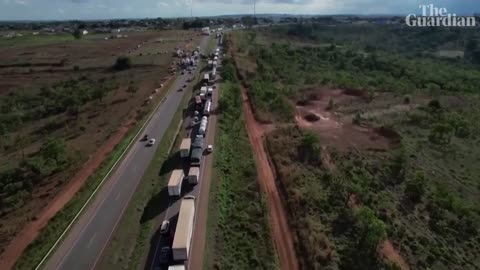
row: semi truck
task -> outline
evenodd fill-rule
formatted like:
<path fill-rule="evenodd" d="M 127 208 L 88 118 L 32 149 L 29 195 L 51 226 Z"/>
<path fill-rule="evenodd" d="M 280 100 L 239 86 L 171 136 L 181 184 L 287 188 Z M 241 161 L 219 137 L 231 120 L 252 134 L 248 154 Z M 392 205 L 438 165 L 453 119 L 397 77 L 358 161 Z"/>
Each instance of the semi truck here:
<path fill-rule="evenodd" d="M 192 166 L 199 166 L 201 162 L 201 159 L 203 155 L 203 138 L 194 138 L 193 142 L 192 143 L 190 160 Z"/>
<path fill-rule="evenodd" d="M 190 167 L 188 175 L 188 179 L 190 184 L 194 185 L 198 184 L 199 180 L 200 172 L 200 168 L 198 167 Z"/>
<path fill-rule="evenodd" d="M 168 270 L 183 270 L 187 269 L 185 267 L 185 265 L 181 264 L 183 265 L 172 265 L 168 267 Z"/>
<path fill-rule="evenodd" d="M 208 97 L 212 97 L 213 93 L 213 87 L 208 87 L 207 91 L 207 95 Z"/>
<path fill-rule="evenodd" d="M 178 220 L 176 228 L 172 247 L 173 257 L 174 261 L 183 261 L 188 260 L 191 243 L 195 214 L 194 197 L 190 197 L 182 200 L 178 217 Z"/>
<path fill-rule="evenodd" d="M 204 115 L 209 115 L 210 113 L 211 105 L 211 101 L 209 100 L 207 100 L 204 107 Z"/>
<path fill-rule="evenodd" d="M 206 132 L 208 122 L 208 118 L 205 116 L 203 116 L 201 121 L 199 130 L 199 134 L 204 135 Z"/>
<path fill-rule="evenodd" d="M 175 169 L 170 176 L 170 178 L 168 184 L 168 192 L 170 196 L 180 196 L 181 194 L 181 189 L 184 176 L 184 173 L 182 169 Z"/>
<path fill-rule="evenodd" d="M 201 95 L 202 93 L 205 94 L 207 93 L 207 87 L 206 86 L 202 86 L 200 90 Z"/>
<path fill-rule="evenodd" d="M 183 158 L 188 157 L 190 153 L 191 143 L 191 138 L 183 138 L 180 147 L 180 156 Z"/>

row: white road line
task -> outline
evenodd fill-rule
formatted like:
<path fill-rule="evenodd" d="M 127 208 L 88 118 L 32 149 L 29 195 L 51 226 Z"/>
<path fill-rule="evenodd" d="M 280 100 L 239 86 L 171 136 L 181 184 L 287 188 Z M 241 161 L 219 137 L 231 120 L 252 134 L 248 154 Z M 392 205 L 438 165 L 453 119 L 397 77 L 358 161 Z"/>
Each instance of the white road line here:
<path fill-rule="evenodd" d="M 144 128 L 149 122 L 152 117 L 163 102 L 165 98 L 160 102 L 159 102 L 147 119 L 135 135 L 127 146 L 113 165 L 89 197 L 85 203 L 79 210 L 67 227 L 62 233 L 39 263 L 35 268 L 35 270 L 38 270 L 50 255 L 60 242 L 65 235 L 70 229 L 81 214 L 85 208 L 96 194 L 105 181 L 110 175 L 118 163 L 123 157 L 130 148 L 131 144 L 137 140 L 137 138 Z M 168 90 L 165 96 L 168 96 L 176 81 L 177 81 L 179 77 L 178 75 Z"/>
<path fill-rule="evenodd" d="M 114 200 L 117 201 L 118 200 L 120 196 L 120 191 L 115 198 Z"/>
<path fill-rule="evenodd" d="M 90 247 L 92 245 L 94 238 L 95 240 L 96 234 L 96 232 L 89 241 L 87 245 L 87 247 Z"/>

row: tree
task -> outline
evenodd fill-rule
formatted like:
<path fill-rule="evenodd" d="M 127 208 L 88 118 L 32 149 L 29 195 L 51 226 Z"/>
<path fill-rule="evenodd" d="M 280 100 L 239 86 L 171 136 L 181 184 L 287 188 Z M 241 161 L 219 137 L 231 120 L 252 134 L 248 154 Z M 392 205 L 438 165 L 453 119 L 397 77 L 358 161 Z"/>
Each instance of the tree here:
<path fill-rule="evenodd" d="M 319 143 L 320 141 L 317 135 L 312 132 L 306 132 L 303 136 L 301 140 L 301 149 L 306 161 L 318 161 L 319 159 L 320 151 L 320 147 Z"/>
<path fill-rule="evenodd" d="M 414 177 L 406 181 L 405 193 L 406 195 L 412 202 L 417 203 L 420 201 L 425 193 L 426 187 L 426 178 L 423 173 L 424 172 L 418 171 L 417 171 Z"/>
<path fill-rule="evenodd" d="M 82 38 L 83 36 L 83 31 L 81 29 L 77 28 L 77 30 L 76 28 L 72 34 L 74 37 L 74 38 L 78 40 Z"/>
<path fill-rule="evenodd" d="M 67 161 L 67 157 L 66 146 L 65 142 L 63 140 L 55 139 L 50 139 L 42 145 L 39 152 L 42 157 L 46 160 L 54 160 L 57 164 L 61 164 Z"/>
<path fill-rule="evenodd" d="M 440 100 L 434 99 L 433 99 L 429 101 L 428 106 L 430 108 L 434 111 L 436 111 L 440 109 L 441 109 L 441 105 L 439 101 Z"/>
<path fill-rule="evenodd" d="M 118 57 L 113 67 L 114 69 L 118 71 L 125 70 L 131 68 L 132 64 L 132 63 L 130 58 L 126 56 L 121 56 L 119 57 Z"/>
<path fill-rule="evenodd" d="M 428 137 L 429 141 L 433 143 L 442 145 L 449 144 L 451 139 L 452 132 L 453 130 L 451 126 L 447 124 L 439 123 L 441 124 L 436 124 L 430 131 L 430 133 Z"/>
<path fill-rule="evenodd" d="M 326 110 L 333 110 L 336 106 L 336 105 L 333 99 L 329 99 L 328 106 L 327 104 Z"/>
<path fill-rule="evenodd" d="M 359 237 L 359 243 L 363 251 L 367 252 L 369 254 L 374 254 L 376 253 L 380 243 L 384 241 L 387 235 L 386 230 L 386 226 L 383 221 L 377 218 L 374 213 L 370 208 L 366 207 L 362 207 L 357 214 L 358 221 Z"/>
<path fill-rule="evenodd" d="M 138 88 L 132 84 L 130 84 L 127 89 L 126 92 L 131 94 L 132 98 L 133 96 L 138 90 Z"/>
<path fill-rule="evenodd" d="M 105 97 L 107 93 L 106 89 L 102 86 L 98 86 L 100 87 L 96 87 L 93 92 L 93 97 L 101 102 L 102 102 L 103 98 Z"/>

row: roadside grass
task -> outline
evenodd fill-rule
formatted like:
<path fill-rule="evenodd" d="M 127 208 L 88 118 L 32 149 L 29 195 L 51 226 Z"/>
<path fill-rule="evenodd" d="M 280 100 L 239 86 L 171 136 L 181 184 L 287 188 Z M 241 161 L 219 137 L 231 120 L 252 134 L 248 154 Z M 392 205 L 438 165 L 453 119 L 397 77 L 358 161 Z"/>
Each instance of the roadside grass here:
<path fill-rule="evenodd" d="M 35 269 L 40 262 L 60 236 L 74 217 L 86 202 L 88 198 L 97 187 L 108 172 L 134 137 L 146 120 L 140 121 L 130 130 L 122 141 L 117 145 L 103 162 L 97 171 L 88 178 L 85 184 L 75 196 L 66 204 L 64 208 L 55 215 L 42 230 L 35 240 L 29 245 L 15 264 L 14 269 Z M 175 80 L 173 78 L 164 89 L 169 89 Z M 162 92 L 161 103 L 169 91 Z M 149 113 L 155 108 L 152 106 Z"/>
<path fill-rule="evenodd" d="M 256 176 L 255 163 L 243 121 L 240 88 L 229 81 L 221 85 L 219 105 L 222 114 L 220 118 L 215 142 L 217 151 L 214 157 L 214 167 L 213 174 L 216 178 L 212 182 L 207 223 L 206 258 L 203 269 L 277 269 L 278 265 L 268 220 L 268 213 L 264 199 L 260 191 Z"/>
<path fill-rule="evenodd" d="M 149 252 L 150 244 L 150 239 L 155 233 L 158 223 L 156 216 L 159 210 L 166 203 L 163 199 L 169 199 L 168 194 L 163 194 L 168 180 L 169 172 L 171 169 L 167 167 L 176 165 L 174 161 L 178 157 L 176 152 L 170 152 L 178 148 L 180 143 L 179 128 L 184 118 L 184 112 L 192 96 L 192 92 L 200 80 L 200 76 L 197 76 L 196 83 L 184 91 L 189 91 L 184 97 L 167 130 L 149 166 L 146 170 L 136 191 L 109 244 L 99 265 L 99 269 L 143 269 L 145 263 L 144 259 Z"/>
<path fill-rule="evenodd" d="M 71 34 L 65 34 L 43 35 L 35 35 L 27 34 L 21 37 L 5 38 L 0 38 L 0 47 L 19 46 L 43 45 L 59 42 L 72 41 L 75 39 Z"/>
<path fill-rule="evenodd" d="M 217 43 L 217 39 L 215 38 L 210 38 L 210 39 L 207 44 L 206 49 L 207 52 L 213 52 L 215 48 L 215 46 Z"/>

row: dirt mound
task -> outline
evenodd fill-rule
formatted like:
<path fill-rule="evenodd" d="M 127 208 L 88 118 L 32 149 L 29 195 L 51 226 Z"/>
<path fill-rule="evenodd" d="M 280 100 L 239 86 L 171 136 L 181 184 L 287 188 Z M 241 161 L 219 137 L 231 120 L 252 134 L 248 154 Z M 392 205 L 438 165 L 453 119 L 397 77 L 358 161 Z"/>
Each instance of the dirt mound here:
<path fill-rule="evenodd" d="M 310 113 L 310 114 L 305 115 L 304 118 L 306 121 L 311 122 L 315 122 L 321 119 L 318 115 Z"/>

